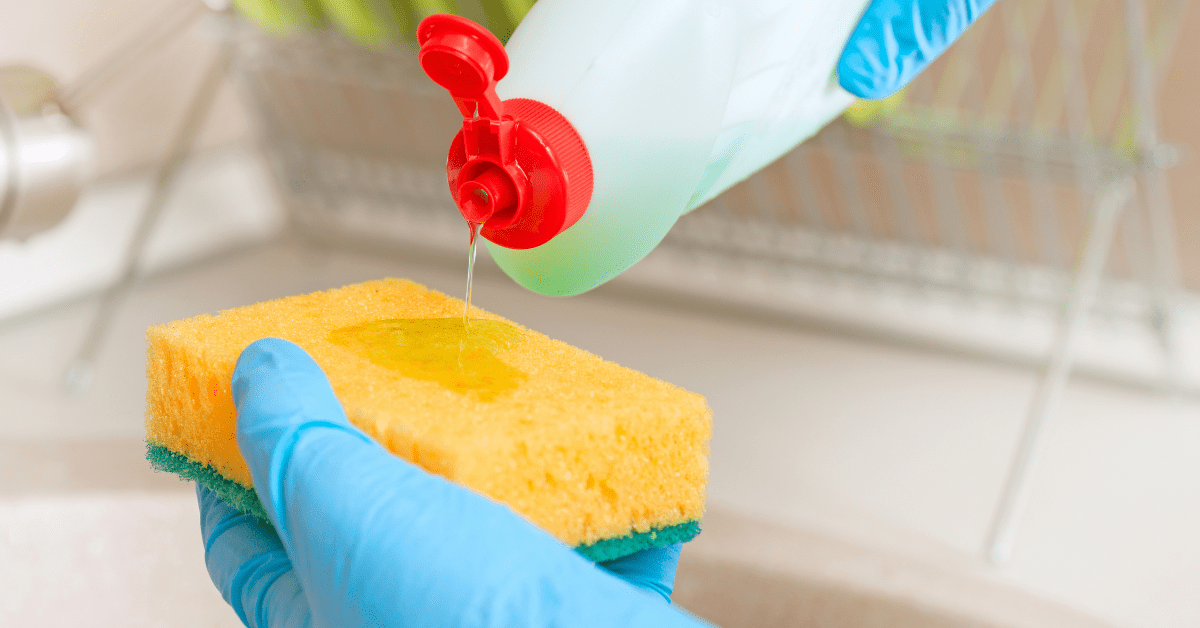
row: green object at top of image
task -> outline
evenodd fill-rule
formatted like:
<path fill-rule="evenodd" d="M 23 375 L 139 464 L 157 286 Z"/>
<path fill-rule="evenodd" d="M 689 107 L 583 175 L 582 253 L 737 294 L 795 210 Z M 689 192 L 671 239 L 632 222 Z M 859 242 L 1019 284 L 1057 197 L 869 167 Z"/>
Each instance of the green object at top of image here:
<path fill-rule="evenodd" d="M 271 33 L 282 34 L 305 30 L 318 30 L 330 24 L 363 46 L 375 48 L 391 44 L 415 45 L 415 28 L 423 18 L 435 14 L 454 14 L 469 18 L 484 25 L 504 43 L 533 4 L 535 0 L 233 0 L 234 7 L 248 19 Z"/>
<path fill-rule="evenodd" d="M 476 392 L 481 401 L 491 401 L 498 395 L 511 391 L 527 378 L 526 374 L 504 362 L 500 357 L 504 352 L 516 346 L 522 338 L 522 332 L 510 323 L 488 319 L 473 319 L 467 324 L 460 318 L 431 318 L 427 319 L 391 319 L 368 322 L 331 331 L 329 342 L 347 348 L 376 365 L 392 370 L 406 377 L 435 382 L 448 389 L 461 394 Z"/>

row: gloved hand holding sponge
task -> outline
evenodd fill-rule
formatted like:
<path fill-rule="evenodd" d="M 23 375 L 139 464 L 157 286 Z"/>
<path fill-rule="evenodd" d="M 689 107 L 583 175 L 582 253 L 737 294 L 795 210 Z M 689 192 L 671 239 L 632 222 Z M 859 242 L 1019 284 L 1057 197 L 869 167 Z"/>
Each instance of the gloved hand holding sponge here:
<path fill-rule="evenodd" d="M 215 584 L 247 626 L 472 626 L 694 626 L 700 622 L 668 604 L 680 545 L 662 546 L 596 565 L 502 505 L 393 456 L 348 420 L 321 368 L 299 347 L 279 339 L 256 341 L 241 354 L 231 387 L 237 414 L 237 442 L 271 526 L 231 508 L 206 489 L 198 489 L 207 566 Z M 674 214 L 636 242 L 621 247 L 595 271 L 568 266 L 568 249 L 529 259 L 493 249 L 493 254 L 516 280 L 553 295 L 583 291 L 625 269 L 653 247 L 678 215 L 744 178 L 813 133 L 857 97 L 882 98 L 900 89 L 941 53 L 991 4 L 991 0 L 873 0 L 830 1 L 724 2 L 627 2 L 617 18 L 587 17 L 601 31 L 618 33 L 631 57 L 614 48 L 602 54 L 599 71 L 635 71 L 637 62 L 656 63 L 638 55 L 664 49 L 654 39 L 670 38 L 692 65 L 661 79 L 668 87 L 632 98 L 590 89 L 586 80 L 572 86 L 573 94 L 556 93 L 562 85 L 536 85 L 537 76 L 553 76 L 572 60 L 530 57 L 549 37 L 565 47 L 575 35 L 568 12 L 610 12 L 609 2 L 542 0 L 509 43 L 513 64 L 531 67 L 516 74 L 506 96 L 541 96 L 570 118 L 601 108 L 618 111 L 636 105 L 659 113 L 676 108 L 692 135 L 654 137 L 659 144 L 673 140 L 697 145 L 684 150 L 669 146 L 653 155 L 660 173 L 670 179 L 681 167 L 687 173 L 654 196 L 654 211 L 673 203 Z M 695 79 L 709 87 L 684 88 L 689 94 L 724 93 L 721 103 L 664 102 L 676 82 Z M 830 37 L 810 30 L 812 23 L 824 29 L 844 23 L 837 35 L 845 45 L 821 52 L 785 40 Z M 596 192 L 606 204 L 632 198 L 597 165 Z M 637 228 L 598 211 L 601 221 L 588 233 Z M 631 109 L 633 136 L 611 139 L 637 141 L 651 119 Z M 576 123 L 585 139 L 623 130 Z M 587 145 L 594 161 L 607 159 L 603 138 Z M 822 77 L 797 81 L 789 72 Z M 524 273 L 541 263 L 540 278 Z M 544 277 L 559 266 L 564 277 Z M 829 78 L 834 68 L 843 93 Z M 614 155 L 631 150 L 618 142 Z M 681 36 L 673 28 L 698 30 Z"/>
<path fill-rule="evenodd" d="M 272 527 L 231 508 L 206 489 L 198 488 L 207 566 L 215 584 L 246 625 L 255 628 L 278 627 L 607 626 L 660 628 L 695 625 L 695 621 L 668 604 L 680 545 L 643 551 L 597 566 L 507 508 L 390 454 L 349 422 L 321 369 L 300 347 L 282 340 L 265 338 L 244 350 L 233 376 L 233 392 L 238 414 L 238 440 Z"/>

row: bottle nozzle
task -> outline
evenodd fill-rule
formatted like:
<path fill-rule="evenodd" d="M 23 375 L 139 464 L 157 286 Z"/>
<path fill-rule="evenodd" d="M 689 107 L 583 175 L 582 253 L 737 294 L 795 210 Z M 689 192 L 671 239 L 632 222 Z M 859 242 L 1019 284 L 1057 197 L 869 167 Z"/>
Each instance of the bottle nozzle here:
<path fill-rule="evenodd" d="M 463 128 L 451 143 L 447 161 L 447 180 L 455 202 L 467 222 L 482 225 L 481 234 L 492 242 L 505 247 L 523 249 L 541 245 L 575 223 L 586 211 L 592 192 L 592 168 L 585 144 L 568 120 L 553 108 L 538 101 L 518 98 L 500 102 L 495 90 L 497 82 L 509 72 L 509 60 L 502 44 L 483 27 L 467 19 L 450 15 L 431 15 L 416 30 L 421 48 L 417 59 L 432 80 L 449 91 L 463 116 Z"/>
<path fill-rule="evenodd" d="M 517 216 L 518 194 L 511 176 L 499 167 L 487 163 L 480 173 L 460 184 L 457 197 L 457 204 L 467 221 L 476 224 L 488 224 L 490 229 L 501 228 L 510 225 Z"/>

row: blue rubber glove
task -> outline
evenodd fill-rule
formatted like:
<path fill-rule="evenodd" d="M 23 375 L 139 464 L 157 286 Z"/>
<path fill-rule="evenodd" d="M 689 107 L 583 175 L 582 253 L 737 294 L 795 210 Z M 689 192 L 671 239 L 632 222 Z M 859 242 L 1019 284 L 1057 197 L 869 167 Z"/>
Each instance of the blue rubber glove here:
<path fill-rule="evenodd" d="M 280 339 L 256 341 L 242 353 L 233 376 L 233 393 L 238 412 L 238 443 L 274 529 L 230 508 L 206 489 L 198 488 L 207 567 L 215 585 L 246 625 L 256 628 L 292 626 L 353 627 L 613 626 L 696 627 L 703 623 L 668 604 L 680 547 L 649 550 L 598 567 L 505 507 L 391 455 L 348 421 L 323 372 L 300 347 Z"/>
<path fill-rule="evenodd" d="M 904 87 L 944 51 L 981 15 L 993 4 L 996 0 L 873 0 L 849 38 L 837 65 L 839 81 L 842 87 L 859 98 L 874 99 L 886 98 Z"/>

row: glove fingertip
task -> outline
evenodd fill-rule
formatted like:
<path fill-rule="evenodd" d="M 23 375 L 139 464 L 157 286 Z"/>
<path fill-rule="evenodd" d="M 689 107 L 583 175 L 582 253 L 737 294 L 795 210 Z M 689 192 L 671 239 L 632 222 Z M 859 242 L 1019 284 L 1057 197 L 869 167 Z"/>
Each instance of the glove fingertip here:
<path fill-rule="evenodd" d="M 324 380 L 324 373 L 312 358 L 299 346 L 289 341 L 278 338 L 263 338 L 248 345 L 240 354 L 233 373 L 231 385 L 236 408 L 240 410 L 246 399 L 249 391 L 257 384 L 285 373 L 294 376 Z"/>
<path fill-rule="evenodd" d="M 861 60 L 850 58 L 857 55 L 844 56 L 839 62 L 837 72 L 838 83 L 844 90 L 860 99 L 875 100 L 888 98 L 900 90 L 904 83 L 892 74 L 881 76 L 877 73 L 863 74 L 855 65 L 861 65 Z"/>
<path fill-rule="evenodd" d="M 287 447 L 300 431 L 321 426 L 347 431 L 361 438 L 366 438 L 348 420 L 323 370 L 302 348 L 291 342 L 277 338 L 265 338 L 251 344 L 243 350 L 232 377 L 232 389 L 237 415 L 237 443 L 257 483 L 266 476 L 274 454 L 280 446 Z"/>

